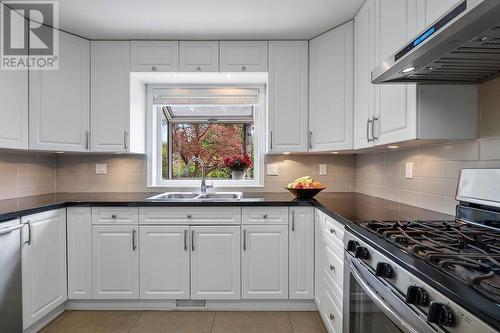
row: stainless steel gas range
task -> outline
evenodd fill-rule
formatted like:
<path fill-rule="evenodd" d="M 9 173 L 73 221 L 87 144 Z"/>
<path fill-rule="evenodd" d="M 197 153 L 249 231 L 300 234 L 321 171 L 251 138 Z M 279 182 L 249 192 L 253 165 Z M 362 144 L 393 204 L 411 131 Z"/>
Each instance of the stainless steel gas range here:
<path fill-rule="evenodd" d="M 343 324 L 344 333 L 421 332 L 440 332 L 481 333 L 498 332 L 500 328 L 500 169 L 465 169 L 461 171 L 457 192 L 458 204 L 455 221 L 371 221 L 361 222 L 347 228 L 344 238 L 345 252 L 344 303 Z"/>

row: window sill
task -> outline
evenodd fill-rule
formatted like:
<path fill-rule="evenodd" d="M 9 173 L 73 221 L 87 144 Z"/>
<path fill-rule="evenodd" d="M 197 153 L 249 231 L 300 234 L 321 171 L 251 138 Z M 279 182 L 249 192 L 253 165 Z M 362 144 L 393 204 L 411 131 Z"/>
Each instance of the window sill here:
<path fill-rule="evenodd" d="M 208 186 L 212 186 L 216 189 L 225 188 L 245 188 L 243 187 L 251 188 L 264 187 L 264 185 L 259 183 L 257 180 L 207 180 L 206 183 Z M 200 188 L 201 182 L 200 180 L 164 180 L 159 183 L 148 185 L 149 188 Z"/>

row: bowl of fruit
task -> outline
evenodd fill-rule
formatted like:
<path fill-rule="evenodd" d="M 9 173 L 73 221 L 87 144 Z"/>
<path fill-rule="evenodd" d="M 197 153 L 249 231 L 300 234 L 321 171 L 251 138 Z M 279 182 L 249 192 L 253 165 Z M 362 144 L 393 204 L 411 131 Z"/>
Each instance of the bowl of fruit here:
<path fill-rule="evenodd" d="M 309 176 L 305 176 L 297 179 L 293 182 L 284 187 L 299 199 L 310 199 L 312 198 L 321 191 L 327 188 L 319 182 L 316 181 Z"/>

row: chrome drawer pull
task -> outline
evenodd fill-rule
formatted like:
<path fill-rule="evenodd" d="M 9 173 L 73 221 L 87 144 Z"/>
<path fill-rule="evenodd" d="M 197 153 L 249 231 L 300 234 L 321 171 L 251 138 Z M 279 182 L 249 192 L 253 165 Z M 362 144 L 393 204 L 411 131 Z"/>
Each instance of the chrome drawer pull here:
<path fill-rule="evenodd" d="M 117 217 L 117 215 L 116 214 L 112 214 L 111 217 L 112 219 L 116 219 Z"/>
<path fill-rule="evenodd" d="M 329 265 L 329 267 L 331 271 L 335 271 L 335 267 L 333 265 Z"/>
<path fill-rule="evenodd" d="M 335 316 L 331 313 L 329 315 L 330 320 L 333 321 L 335 320 Z"/>
<path fill-rule="evenodd" d="M 192 215 L 188 213 L 187 216 L 188 219 L 191 219 L 192 217 Z"/>
<path fill-rule="evenodd" d="M 264 214 L 263 217 L 265 219 L 269 218 L 268 217 L 268 214 Z"/>
<path fill-rule="evenodd" d="M 334 229 L 330 229 L 330 233 L 332 234 L 336 234 L 336 231 Z"/>

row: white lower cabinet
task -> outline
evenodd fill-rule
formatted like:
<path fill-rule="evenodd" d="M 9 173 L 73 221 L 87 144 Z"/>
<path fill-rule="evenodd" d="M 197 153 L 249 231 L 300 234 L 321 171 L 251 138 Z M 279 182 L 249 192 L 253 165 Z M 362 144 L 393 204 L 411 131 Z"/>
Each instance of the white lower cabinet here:
<path fill-rule="evenodd" d="M 67 262 L 68 268 L 68 299 L 92 299 L 92 251 L 91 218 L 91 207 L 67 207 L 67 254 L 68 258 Z"/>
<path fill-rule="evenodd" d="M 23 327 L 26 329 L 65 302 L 67 298 L 66 261 L 66 209 L 59 209 L 23 217 L 21 222 L 26 224 L 23 230 L 22 243 L 22 269 L 23 311 Z"/>
<path fill-rule="evenodd" d="M 288 299 L 288 225 L 244 225 L 242 229 L 242 299 Z"/>
<path fill-rule="evenodd" d="M 109 226 L 105 225 L 93 226 L 92 227 L 92 251 L 93 285 L 93 299 L 138 299 L 139 295 L 139 265 L 138 242 L 137 231 L 138 227 L 133 225 L 113 225 Z"/>
<path fill-rule="evenodd" d="M 312 207 L 290 207 L 289 238 L 289 299 L 314 299 L 314 212 Z"/>
<path fill-rule="evenodd" d="M 240 299 L 241 295 L 240 280 L 240 226 L 194 226 L 190 228 L 191 240 L 191 299 Z"/>
<path fill-rule="evenodd" d="M 189 299 L 190 294 L 189 287 L 189 247 L 188 240 L 189 226 L 140 226 L 140 299 Z"/>

